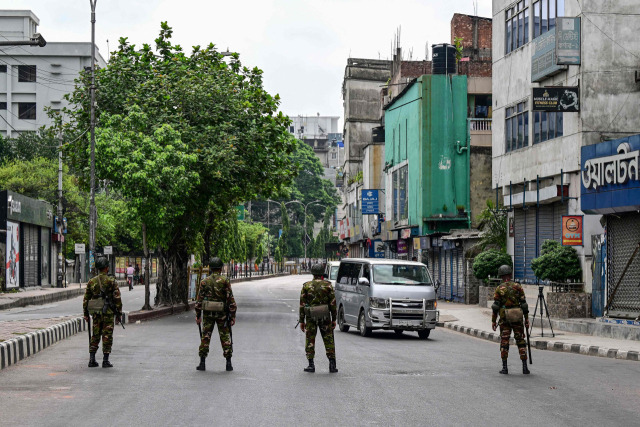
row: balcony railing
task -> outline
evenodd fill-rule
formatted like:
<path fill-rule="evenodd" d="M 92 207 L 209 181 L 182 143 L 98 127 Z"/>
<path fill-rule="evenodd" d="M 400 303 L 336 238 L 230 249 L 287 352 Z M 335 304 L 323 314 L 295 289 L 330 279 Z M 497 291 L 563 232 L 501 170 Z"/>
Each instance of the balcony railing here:
<path fill-rule="evenodd" d="M 468 118 L 469 126 L 469 130 L 473 132 L 474 131 L 489 131 L 489 133 L 492 129 L 492 119 L 484 119 Z"/>

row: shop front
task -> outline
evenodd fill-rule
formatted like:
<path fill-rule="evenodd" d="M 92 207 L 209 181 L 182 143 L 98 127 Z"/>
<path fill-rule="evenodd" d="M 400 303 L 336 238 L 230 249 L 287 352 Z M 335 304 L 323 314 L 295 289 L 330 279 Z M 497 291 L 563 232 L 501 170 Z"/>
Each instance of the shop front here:
<path fill-rule="evenodd" d="M 597 245 L 594 249 L 596 259 L 594 271 L 593 294 L 604 296 L 593 300 L 599 305 L 593 308 L 593 312 L 616 318 L 637 320 L 640 316 L 640 236 L 640 134 L 628 137 L 583 147 L 581 151 L 581 209 L 587 214 L 604 214 L 602 221 L 606 229 L 603 236 L 594 236 Z"/>
<path fill-rule="evenodd" d="M 20 287 L 45 286 L 51 286 L 52 262 L 55 258 L 52 253 L 51 230 L 53 223 L 53 206 L 46 202 L 30 198 L 11 191 L 6 190 L 0 192 L 0 225 L 5 231 L 5 237 L 0 244 L 0 251 L 5 261 L 2 269 L 3 289 L 8 290 Z"/>

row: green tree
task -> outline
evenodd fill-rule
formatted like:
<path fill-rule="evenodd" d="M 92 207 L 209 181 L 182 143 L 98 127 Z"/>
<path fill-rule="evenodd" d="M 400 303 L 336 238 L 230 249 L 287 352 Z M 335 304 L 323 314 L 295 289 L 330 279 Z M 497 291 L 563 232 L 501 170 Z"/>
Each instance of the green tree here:
<path fill-rule="evenodd" d="M 538 279 L 551 281 L 555 282 L 578 281 L 582 280 L 582 271 L 579 258 L 576 249 L 570 246 L 562 246 L 559 242 L 552 240 L 546 240 L 543 244 L 541 250 L 541 256 L 532 260 L 531 267 L 534 273 Z"/>
<path fill-rule="evenodd" d="M 113 52 L 107 66 L 99 70 L 96 77 L 98 114 L 101 118 L 120 114 L 131 105 L 137 105 L 147 117 L 142 133 L 147 136 L 154 135 L 157 129 L 167 126 L 180 137 L 189 152 L 198 156 L 193 169 L 200 179 L 173 208 L 181 212 L 164 231 L 172 238 L 160 251 L 171 277 L 172 301 L 162 292 L 160 302 L 187 301 L 188 280 L 186 266 L 191 242 L 197 234 L 202 234 L 205 251 L 211 247 L 208 233 L 217 228 L 215 224 L 227 221 L 230 209 L 243 200 L 265 199 L 281 192 L 291 181 L 296 172 L 290 157 L 296 143 L 287 130 L 289 119 L 277 110 L 281 100 L 264 91 L 261 69 L 243 67 L 236 52 L 227 58 L 211 44 L 204 48 L 196 45 L 188 56 L 179 45 L 171 44 L 172 29 L 164 22 L 155 43 L 155 50 L 145 43 L 140 49 L 121 37 L 117 51 Z M 74 92 L 67 97 L 71 106 L 64 111 L 72 124 L 63 128 L 68 140 L 78 139 L 66 149 L 83 183 L 87 182 L 88 160 L 87 137 L 81 135 L 89 126 L 89 107 L 86 87 L 87 75 L 83 74 Z"/>
<path fill-rule="evenodd" d="M 125 115 L 102 113 L 101 126 L 96 133 L 96 155 L 102 159 L 97 165 L 96 172 L 98 176 L 109 180 L 110 184 L 123 194 L 141 222 L 142 230 L 143 249 L 146 261 L 145 282 L 145 302 L 142 310 L 150 310 L 149 270 L 150 262 L 149 244 L 167 246 L 171 238 L 166 231 L 184 212 L 183 198 L 188 197 L 199 181 L 198 173 L 193 170 L 198 156 L 189 152 L 187 146 L 182 142 L 179 134 L 169 125 L 163 125 L 154 129 L 152 134 L 147 134 L 148 116 L 136 104 L 127 109 Z"/>
<path fill-rule="evenodd" d="M 480 280 L 485 280 L 490 277 L 497 277 L 498 268 L 502 265 L 507 265 L 512 266 L 512 261 L 510 256 L 503 252 L 495 250 L 486 250 L 474 258 L 473 269 L 474 276 Z"/>
<path fill-rule="evenodd" d="M 498 250 L 502 252 L 506 252 L 507 236 L 507 214 L 506 210 L 496 208 L 495 204 L 491 200 L 487 200 L 485 209 L 480 214 L 478 218 L 480 222 L 478 227 L 483 233 L 480 241 L 477 246 L 482 251 L 488 248 Z"/>

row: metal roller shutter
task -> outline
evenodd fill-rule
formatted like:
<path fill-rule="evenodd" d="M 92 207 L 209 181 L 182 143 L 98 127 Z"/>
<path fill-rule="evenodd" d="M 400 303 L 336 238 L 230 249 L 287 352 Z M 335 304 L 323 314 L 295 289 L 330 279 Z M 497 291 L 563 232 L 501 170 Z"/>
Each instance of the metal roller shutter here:
<path fill-rule="evenodd" d="M 41 227 L 40 232 L 40 252 L 41 256 L 40 269 L 40 286 L 48 286 L 50 283 L 50 264 L 51 260 L 50 245 L 51 232 L 49 228 Z"/>
<path fill-rule="evenodd" d="M 607 256 L 606 260 L 607 266 L 607 279 L 606 302 L 610 299 L 621 276 L 640 240 L 640 214 L 634 213 L 607 215 L 607 242 L 606 246 Z M 610 304 L 609 315 L 614 317 L 635 318 L 640 315 L 640 267 L 640 254 L 637 254 L 630 264 Z"/>
<path fill-rule="evenodd" d="M 39 261 L 38 257 L 39 241 L 39 230 L 37 226 L 26 224 L 22 224 L 23 240 L 23 249 L 22 253 L 24 256 L 22 260 L 23 270 L 23 286 L 27 287 L 39 285 Z"/>
<path fill-rule="evenodd" d="M 462 249 L 457 249 L 451 253 L 455 253 L 455 271 L 454 275 L 455 281 L 455 294 L 457 302 L 464 302 L 465 298 L 465 289 L 464 266 L 463 261 L 464 257 Z"/>

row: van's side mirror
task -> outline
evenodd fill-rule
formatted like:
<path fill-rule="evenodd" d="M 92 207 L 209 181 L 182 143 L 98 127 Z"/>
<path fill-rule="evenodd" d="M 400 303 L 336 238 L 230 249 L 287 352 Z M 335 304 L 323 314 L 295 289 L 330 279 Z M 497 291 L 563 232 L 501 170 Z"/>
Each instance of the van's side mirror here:
<path fill-rule="evenodd" d="M 359 285 L 368 286 L 370 285 L 370 283 L 368 279 L 364 277 L 362 277 L 358 279 L 358 283 Z"/>
<path fill-rule="evenodd" d="M 441 283 L 439 279 L 438 278 L 435 282 L 435 290 L 438 291 L 441 285 Z"/>

